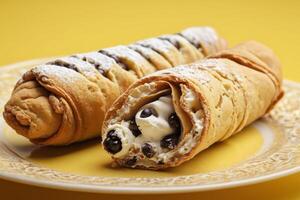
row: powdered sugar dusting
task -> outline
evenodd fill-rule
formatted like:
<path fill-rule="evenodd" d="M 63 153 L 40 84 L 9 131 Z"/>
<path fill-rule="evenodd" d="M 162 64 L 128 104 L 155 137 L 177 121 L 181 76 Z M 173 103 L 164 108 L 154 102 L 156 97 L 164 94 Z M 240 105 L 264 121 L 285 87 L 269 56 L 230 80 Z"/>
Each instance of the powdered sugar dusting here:
<path fill-rule="evenodd" d="M 136 42 L 136 44 L 137 44 L 154 49 L 159 52 L 162 52 L 166 53 L 172 50 L 174 50 L 175 47 L 170 43 L 164 40 L 161 40 L 157 38 L 152 38 L 145 40 Z"/>
<path fill-rule="evenodd" d="M 52 77 L 65 77 L 62 79 L 63 78 L 59 78 L 60 81 L 62 81 L 67 84 L 72 84 L 74 83 L 82 80 L 80 77 L 81 75 L 74 71 L 70 69 L 58 66 L 45 64 L 46 65 L 40 65 L 33 69 L 32 68 L 33 73 L 38 74 L 41 78 L 41 76 Z"/>
<path fill-rule="evenodd" d="M 159 37 L 160 38 L 164 40 L 170 41 L 173 45 L 176 45 L 177 42 L 179 44 L 185 42 L 190 45 L 192 45 L 182 37 L 176 34 L 166 34 Z"/>
<path fill-rule="evenodd" d="M 138 52 L 144 57 L 152 63 L 157 69 L 168 68 L 172 67 L 170 63 L 161 55 L 155 51 L 151 48 L 147 48 L 143 46 L 135 44 L 131 44 L 133 45 L 129 45 L 128 47 Z M 157 62 L 159 62 L 158 66 L 157 63 Z"/>
<path fill-rule="evenodd" d="M 204 42 L 213 43 L 218 39 L 216 32 L 212 28 L 208 27 L 191 27 L 193 28 L 189 28 L 182 31 L 181 34 L 188 38 L 190 40 L 196 43 L 197 44 L 202 43 L 204 39 L 206 41 Z"/>
<path fill-rule="evenodd" d="M 129 45 L 128 47 L 136 51 L 141 52 L 142 52 L 143 56 L 147 57 L 145 58 L 149 58 L 154 54 L 156 54 L 160 56 L 159 54 L 158 54 L 150 48 L 147 48 L 139 45 L 133 44 Z"/>
<path fill-rule="evenodd" d="M 103 49 L 104 50 L 110 54 L 116 55 L 117 57 L 121 57 L 126 58 L 130 60 L 135 62 L 136 63 L 143 64 L 148 61 L 139 54 L 133 50 L 125 46 L 117 46 L 115 47 Z"/>
<path fill-rule="evenodd" d="M 109 57 L 98 52 L 89 52 L 91 53 L 77 54 L 76 56 L 82 59 L 85 58 L 90 61 L 94 62 L 94 63 L 99 65 L 99 68 L 103 69 L 105 71 L 109 70 L 112 67 L 110 66 L 116 65 L 116 64 L 115 60 Z"/>
<path fill-rule="evenodd" d="M 64 62 L 73 65 L 82 73 L 86 76 L 91 77 L 96 76 L 98 73 L 94 67 L 94 66 L 87 62 L 83 61 L 78 58 L 74 57 L 64 57 L 56 59 L 56 62 Z"/>
<path fill-rule="evenodd" d="M 188 79 L 192 78 L 198 80 L 201 84 L 205 84 L 211 81 L 211 78 L 205 74 L 206 73 L 200 71 L 199 73 L 195 74 L 195 68 L 199 68 L 199 64 L 192 64 L 190 65 L 186 65 L 176 66 L 178 67 L 162 70 L 161 70 L 150 75 L 148 76 L 159 76 L 164 75 L 173 74 L 178 77 L 180 77 L 184 79 Z"/>
<path fill-rule="evenodd" d="M 170 57 L 174 58 L 171 63 L 175 62 L 177 65 L 181 63 L 180 54 L 176 56 L 173 54 L 177 52 L 177 50 L 170 42 L 156 38 L 152 38 L 140 41 L 128 46 L 119 46 L 103 49 L 109 53 L 121 58 L 127 59 L 137 64 L 137 66 L 141 68 L 142 71 L 145 70 L 143 66 L 152 66 L 145 57 L 151 57 L 154 53 L 156 57 L 157 56 L 162 56 L 164 59 Z M 77 54 L 73 56 L 59 58 L 48 64 L 52 65 L 69 67 L 63 64 L 65 63 L 70 64 L 70 68 L 74 68 L 80 73 L 90 79 L 100 73 L 96 69 L 101 69 L 105 71 L 109 70 L 113 65 L 117 65 L 116 61 L 108 56 L 107 56 L 95 51 L 95 52 L 84 53 L 82 54 Z M 202 41 L 204 37 L 208 42 L 214 43 L 217 39 L 217 36 L 215 32 L 212 28 L 208 27 L 192 27 L 181 32 L 196 42 Z M 170 35 L 164 35 L 160 37 L 167 37 L 176 40 L 177 35 L 172 34 Z M 134 49 L 139 49 L 143 52 L 143 56 L 140 55 L 139 51 L 136 52 Z M 146 69 L 152 72 L 156 70 L 150 68 Z M 54 70 L 49 70 L 49 65 L 46 71 L 49 72 Z M 66 77 L 69 75 L 63 74 L 62 77 Z M 174 72 L 177 70 L 181 71 L 181 68 L 177 68 Z M 47 66 L 47 64 L 38 67 L 39 69 L 43 66 Z M 82 60 L 85 58 L 87 61 Z M 63 69 L 62 71 L 67 71 Z"/>

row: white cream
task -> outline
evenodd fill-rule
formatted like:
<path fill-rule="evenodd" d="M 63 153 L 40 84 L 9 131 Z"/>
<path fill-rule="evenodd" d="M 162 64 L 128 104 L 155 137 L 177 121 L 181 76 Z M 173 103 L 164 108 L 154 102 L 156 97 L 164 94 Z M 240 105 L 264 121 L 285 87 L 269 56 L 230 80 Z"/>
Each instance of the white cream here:
<path fill-rule="evenodd" d="M 131 132 L 128 127 L 128 123 L 127 122 L 123 122 L 123 124 L 115 124 L 109 127 L 106 132 L 105 137 L 106 139 L 106 135 L 109 131 L 114 130 L 119 138 L 120 138 L 122 145 L 122 150 L 113 155 L 113 157 L 119 158 L 126 155 L 131 147 L 133 146 L 133 142 L 135 138 Z"/>
<path fill-rule="evenodd" d="M 184 137 L 181 145 L 177 151 L 172 151 L 160 147 L 160 142 L 165 136 L 175 132 L 168 123 L 168 119 L 171 114 L 175 112 L 171 95 L 161 97 L 157 100 L 145 105 L 136 113 L 135 120 L 138 127 L 141 132 L 136 138 L 129 129 L 129 121 L 121 121 L 116 124 L 112 123 L 111 124 L 106 132 L 115 129 L 122 142 L 122 150 L 119 152 L 113 155 L 113 157 L 120 158 L 128 156 L 130 157 L 134 155 L 141 159 L 137 162 L 141 164 L 152 165 L 148 161 L 153 161 L 157 163 L 158 161 L 167 162 L 177 153 L 182 154 L 182 155 L 188 153 L 196 144 L 203 130 L 203 119 L 201 116 L 201 108 L 193 113 L 193 108 L 199 108 L 199 101 L 196 97 L 195 93 L 187 88 L 181 88 L 185 91 L 182 97 L 188 109 L 191 113 L 192 119 L 194 126 L 188 136 Z M 140 150 L 144 143 L 151 144 L 156 154 L 151 158 L 145 160 L 142 153 Z M 145 118 L 140 118 L 141 112 L 146 108 L 154 108 L 158 116 L 152 115 Z M 135 149 L 130 153 L 129 154 L 130 149 Z M 144 93 L 143 95 L 148 95 Z M 139 153 L 135 152 L 139 151 Z"/>
<path fill-rule="evenodd" d="M 147 104 L 140 108 L 135 117 L 136 122 L 139 128 L 142 133 L 143 140 L 146 141 L 151 141 L 155 142 L 160 141 L 164 137 L 167 135 L 171 134 L 173 131 L 168 122 L 168 119 L 171 114 L 175 112 L 174 109 L 171 96 L 164 96 L 162 97 L 161 97 L 157 100 L 148 104 Z M 153 115 L 153 114 L 148 117 L 144 118 L 141 117 L 141 114 L 145 108 L 151 108 L 155 110 L 157 114 L 157 116 Z"/>

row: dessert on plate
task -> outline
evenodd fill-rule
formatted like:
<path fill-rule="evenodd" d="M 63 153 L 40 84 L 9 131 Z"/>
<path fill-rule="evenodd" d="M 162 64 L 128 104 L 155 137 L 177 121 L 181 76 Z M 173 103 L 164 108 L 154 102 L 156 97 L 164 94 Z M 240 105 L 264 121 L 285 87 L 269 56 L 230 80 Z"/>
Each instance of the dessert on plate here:
<path fill-rule="evenodd" d="M 175 34 L 163 35 L 159 37 L 143 40 L 127 46 L 117 46 L 89 53 L 77 54 L 67 57 L 59 58 L 34 68 L 25 73 L 15 86 L 10 99 L 7 103 L 3 114 L 6 121 L 17 133 L 27 138 L 32 142 L 36 144 L 47 145 L 65 145 L 95 137 L 100 136 L 100 132 L 105 113 L 117 97 L 121 94 L 134 82 L 140 78 L 155 71 L 173 67 L 178 65 L 191 63 L 213 54 L 221 50 L 226 48 L 226 43 L 211 27 L 192 27 Z"/>
<path fill-rule="evenodd" d="M 214 143 L 224 140 L 237 133 L 250 123 L 268 113 L 283 95 L 282 86 L 282 75 L 279 61 L 270 48 L 254 41 L 250 41 L 241 44 L 231 49 L 221 51 L 212 55 L 208 58 L 195 63 L 159 71 L 138 80 L 116 100 L 107 113 L 103 125 L 102 143 L 105 150 L 110 154 L 117 165 L 134 168 L 154 169 L 155 170 L 177 166 L 189 160 Z"/>

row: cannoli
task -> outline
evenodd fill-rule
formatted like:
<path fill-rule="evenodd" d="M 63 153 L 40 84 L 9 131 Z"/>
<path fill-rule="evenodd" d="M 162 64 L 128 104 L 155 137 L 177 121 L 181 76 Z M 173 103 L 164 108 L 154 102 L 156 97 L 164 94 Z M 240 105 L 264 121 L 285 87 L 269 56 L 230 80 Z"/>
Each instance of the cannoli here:
<path fill-rule="evenodd" d="M 44 145 L 66 145 L 74 142 L 81 141 L 98 136 L 100 136 L 101 125 L 107 110 L 115 99 L 121 94 L 134 82 L 140 78 L 155 71 L 193 62 L 218 51 L 226 48 L 226 44 L 224 40 L 218 37 L 216 33 L 212 28 L 206 27 L 197 27 L 193 28 L 189 28 L 177 34 L 165 35 L 155 38 L 145 40 L 126 46 L 119 46 L 103 49 L 99 51 L 74 55 L 67 57 L 59 58 L 42 65 L 36 67 L 25 73 L 16 85 L 9 100 L 5 106 L 4 118 L 9 125 L 18 133 L 29 139 L 33 143 Z"/>
<path fill-rule="evenodd" d="M 141 79 L 136 82 L 116 100 L 107 113 L 103 125 L 103 147 L 112 157 L 115 164 L 126 167 L 150 169 L 157 170 L 177 166 L 191 159 L 200 152 L 217 142 L 222 141 L 237 133 L 252 122 L 268 113 L 282 96 L 282 76 L 279 61 L 272 51 L 267 47 L 254 41 L 250 41 L 237 46 L 232 49 L 224 50 L 198 62 L 156 72 Z"/>

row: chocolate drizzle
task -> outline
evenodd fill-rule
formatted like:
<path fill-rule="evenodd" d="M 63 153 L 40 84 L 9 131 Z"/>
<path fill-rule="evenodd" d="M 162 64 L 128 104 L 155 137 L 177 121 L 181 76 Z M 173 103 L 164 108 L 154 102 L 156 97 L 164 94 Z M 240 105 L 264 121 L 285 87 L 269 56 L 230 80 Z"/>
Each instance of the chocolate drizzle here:
<path fill-rule="evenodd" d="M 155 63 L 150 59 L 151 58 L 145 55 L 139 50 L 130 46 L 128 46 L 128 48 L 136 52 L 137 53 L 149 62 L 152 66 L 156 67 Z"/>
<path fill-rule="evenodd" d="M 54 65 L 67 68 L 75 71 L 79 73 L 79 71 L 75 64 L 69 63 L 65 61 L 61 60 L 56 60 L 52 61 L 46 64 Z"/>
<path fill-rule="evenodd" d="M 107 77 L 106 75 L 106 71 L 101 67 L 100 63 L 94 61 L 93 59 L 89 59 L 89 58 L 85 56 L 81 58 L 83 59 L 82 60 L 89 63 L 94 66 L 97 71 L 102 75 L 105 77 Z"/>
<path fill-rule="evenodd" d="M 176 41 L 171 39 L 166 36 L 160 36 L 162 37 L 158 37 L 158 39 L 166 41 L 173 45 L 177 50 L 180 50 L 181 46 L 179 42 L 176 40 Z"/>
<path fill-rule="evenodd" d="M 177 33 L 178 36 L 180 36 L 192 45 L 196 48 L 199 49 L 203 49 L 203 48 L 200 42 L 193 41 L 189 39 L 189 38 L 185 36 L 181 33 Z"/>
<path fill-rule="evenodd" d="M 113 59 L 113 61 L 114 59 L 116 63 L 125 70 L 128 71 L 130 70 L 130 68 L 126 63 L 122 62 L 122 61 L 119 57 L 108 52 L 104 50 L 99 50 L 98 53 L 100 53 Z"/>
<path fill-rule="evenodd" d="M 137 43 L 136 45 L 142 46 L 142 47 L 150 49 L 160 55 L 172 66 L 174 66 L 170 60 L 163 54 L 161 52 L 154 48 L 149 45 L 145 44 Z"/>

